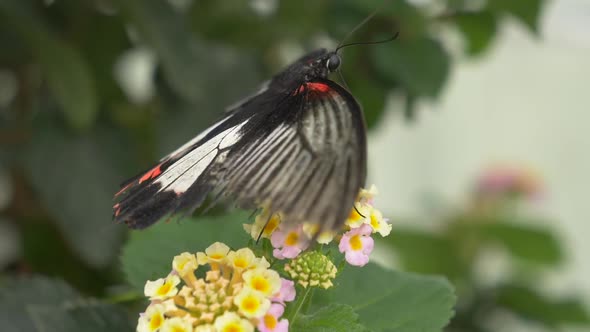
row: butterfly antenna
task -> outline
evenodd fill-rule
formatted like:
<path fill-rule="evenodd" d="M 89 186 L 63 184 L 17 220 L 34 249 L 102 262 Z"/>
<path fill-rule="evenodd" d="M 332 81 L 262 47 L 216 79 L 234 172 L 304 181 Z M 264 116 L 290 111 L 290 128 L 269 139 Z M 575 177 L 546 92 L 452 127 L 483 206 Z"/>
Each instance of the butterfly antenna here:
<path fill-rule="evenodd" d="M 337 51 L 343 47 L 343 42 L 347 40 L 350 36 L 369 21 L 376 15 L 383 5 L 384 1 L 369 15 L 362 21 L 353 28 L 341 41 L 338 45 L 336 49 L 336 51 Z"/>
<path fill-rule="evenodd" d="M 336 50 L 336 52 L 340 49 L 344 48 L 345 47 L 357 45 L 370 45 L 386 43 L 394 40 L 398 38 L 399 36 L 399 31 L 392 36 L 386 39 L 377 41 L 365 42 L 358 42 L 350 43 L 339 46 Z"/>
<path fill-rule="evenodd" d="M 354 207 L 355 210 L 361 217 L 366 218 L 366 216 L 364 216 L 357 208 L 355 204 Z"/>

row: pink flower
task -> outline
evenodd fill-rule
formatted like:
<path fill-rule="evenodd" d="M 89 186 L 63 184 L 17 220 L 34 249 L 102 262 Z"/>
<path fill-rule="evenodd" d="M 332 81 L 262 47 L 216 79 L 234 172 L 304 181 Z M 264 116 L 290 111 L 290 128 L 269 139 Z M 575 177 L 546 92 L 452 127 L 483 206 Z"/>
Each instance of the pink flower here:
<path fill-rule="evenodd" d="M 479 178 L 476 187 L 476 192 L 483 196 L 499 196 L 518 195 L 522 197 L 533 198 L 539 195 L 542 191 L 541 181 L 534 171 L 522 167 L 506 166 L 501 165 L 488 168 Z"/>
<path fill-rule="evenodd" d="M 273 257 L 280 259 L 286 259 L 284 258 L 292 259 L 298 256 L 302 251 L 306 249 L 309 244 L 309 242 L 303 231 L 302 225 L 286 231 L 280 227 L 271 235 L 271 243 L 274 248 L 273 253 Z"/>
<path fill-rule="evenodd" d="M 345 254 L 345 258 L 348 263 L 355 266 L 363 266 L 367 264 L 369 260 L 369 255 L 373 249 L 374 241 L 370 236 L 373 230 L 369 224 L 363 224 L 362 226 L 353 229 L 347 232 L 343 235 L 339 244 L 339 251 Z"/>
<path fill-rule="evenodd" d="M 281 279 L 281 287 L 278 293 L 274 295 L 274 296 L 271 300 L 274 302 L 276 302 L 280 303 L 284 305 L 285 302 L 290 302 L 294 300 L 296 295 L 296 289 L 295 291 L 294 281 L 282 278 Z"/>
<path fill-rule="evenodd" d="M 271 305 L 271 306 L 267 313 L 260 319 L 257 327 L 260 332 L 288 332 L 289 323 L 287 319 L 281 319 L 279 322 L 279 318 L 280 318 L 284 312 L 284 307 L 280 304 L 275 303 Z"/>

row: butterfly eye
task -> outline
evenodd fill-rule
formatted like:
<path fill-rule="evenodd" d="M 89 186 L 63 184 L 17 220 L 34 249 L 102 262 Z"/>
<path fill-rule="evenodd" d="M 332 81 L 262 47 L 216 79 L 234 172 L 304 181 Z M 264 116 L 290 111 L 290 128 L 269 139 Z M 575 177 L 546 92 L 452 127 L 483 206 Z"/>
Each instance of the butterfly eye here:
<path fill-rule="evenodd" d="M 331 72 L 336 70 L 340 65 L 341 60 L 339 55 L 338 55 L 334 53 L 334 54 L 331 55 L 327 61 L 326 65 L 327 69 Z"/>

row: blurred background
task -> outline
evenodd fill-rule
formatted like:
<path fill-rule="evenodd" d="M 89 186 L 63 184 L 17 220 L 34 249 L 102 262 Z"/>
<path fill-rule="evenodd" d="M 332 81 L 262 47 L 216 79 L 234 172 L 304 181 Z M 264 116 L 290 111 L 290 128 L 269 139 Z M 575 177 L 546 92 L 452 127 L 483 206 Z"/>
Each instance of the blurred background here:
<path fill-rule="evenodd" d="M 0 268 L 0 319 L 10 331 L 34 331 L 15 299 L 23 302 L 52 303 L 37 291 L 48 287 L 124 305 L 134 316 L 134 292 L 127 288 L 118 258 L 129 234 L 124 226 L 111 223 L 112 196 L 121 181 L 141 170 L 212 123 L 227 105 L 256 90 L 258 84 L 307 51 L 320 47 L 334 48 L 349 31 L 379 6 L 376 17 L 353 34 L 347 42 L 383 40 L 399 30 L 399 38 L 389 44 L 344 48 L 342 72 L 354 96 L 362 103 L 369 128 L 369 183 L 375 183 L 381 191 L 376 204 L 394 223 L 393 235 L 377 244 L 376 260 L 390 268 L 446 276 L 455 286 L 459 303 L 448 331 L 590 331 L 590 259 L 586 256 L 590 249 L 590 207 L 586 202 L 590 138 L 585 132 L 590 129 L 588 82 L 590 75 L 590 2 L 583 0 L 393 0 L 389 2 L 354 0 L 283 1 L 273 0 L 4 0 L 0 2 Z M 20 284 L 16 281 L 36 276 L 53 277 Z"/>

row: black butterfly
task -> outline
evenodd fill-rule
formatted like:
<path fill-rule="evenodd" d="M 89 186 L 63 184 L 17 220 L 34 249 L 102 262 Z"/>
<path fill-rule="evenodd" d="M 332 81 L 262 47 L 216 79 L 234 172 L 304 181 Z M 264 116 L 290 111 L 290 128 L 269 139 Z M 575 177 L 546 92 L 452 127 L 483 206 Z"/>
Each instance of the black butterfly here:
<path fill-rule="evenodd" d="M 293 226 L 305 221 L 319 224 L 322 230 L 335 230 L 344 223 L 366 178 L 366 140 L 365 123 L 360 106 L 347 90 L 326 77 L 339 67 L 341 60 L 337 52 L 320 49 L 305 55 L 272 78 L 254 95 L 230 107 L 222 119 L 164 158 L 149 170 L 127 181 L 115 196 L 118 201 L 114 206 L 114 221 L 126 223 L 129 227 L 139 229 L 147 227 L 165 216 L 181 211 L 190 213 L 201 205 L 209 193 L 214 192 L 218 197 L 227 196 L 236 201 L 238 206 L 249 209 L 255 208 L 264 203 L 270 205 L 272 211 L 282 212 L 282 222 Z"/>

